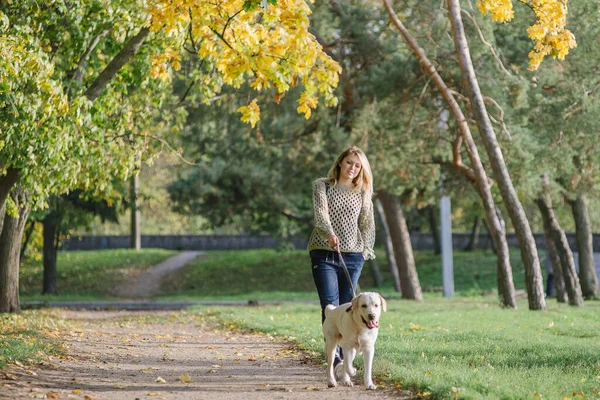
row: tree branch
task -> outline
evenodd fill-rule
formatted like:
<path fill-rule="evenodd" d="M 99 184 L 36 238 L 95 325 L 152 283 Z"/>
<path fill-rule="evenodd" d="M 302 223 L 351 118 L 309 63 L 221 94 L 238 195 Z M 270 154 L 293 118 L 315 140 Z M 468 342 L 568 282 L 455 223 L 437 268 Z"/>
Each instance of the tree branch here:
<path fill-rule="evenodd" d="M 503 132 L 505 132 L 511 141 L 512 137 L 503 119 L 504 117 L 504 112 L 501 106 L 492 98 L 487 96 L 483 96 L 484 101 L 495 106 L 498 110 L 500 114 L 499 119 L 499 121 L 492 117 L 490 113 L 488 111 L 488 115 L 493 122 L 502 126 Z"/>
<path fill-rule="evenodd" d="M 565 120 L 569 119 L 570 118 L 575 114 L 583 110 L 584 106 L 583 105 L 579 105 L 572 110 L 566 113 L 565 116 Z M 584 97 L 593 96 L 600 88 L 600 82 L 596 84 L 594 88 L 585 91 L 584 93 Z M 576 102 L 571 106 L 574 106 L 578 103 Z"/>
<path fill-rule="evenodd" d="M 312 226 L 313 224 L 313 218 L 311 217 L 304 217 L 296 215 L 291 212 L 287 210 L 283 210 L 281 213 L 286 217 L 294 221 L 303 223 L 304 224 Z"/>
<path fill-rule="evenodd" d="M 168 148 L 170 150 L 183 162 L 188 165 L 195 166 L 201 165 L 188 160 L 180 153 L 182 152 L 177 151 L 165 140 L 159 137 L 152 135 L 147 135 L 150 137 L 160 142 L 163 146 Z"/>
<path fill-rule="evenodd" d="M 121 50 L 101 73 L 87 90 L 85 94 L 89 100 L 93 101 L 98 97 L 108 84 L 125 64 L 136 54 L 147 37 L 150 31 L 148 27 L 145 27 L 140 30 L 138 34 L 130 39 Z"/>
<path fill-rule="evenodd" d="M 103 39 L 110 31 L 109 27 L 98 34 L 93 40 L 85 52 L 81 57 L 76 67 L 66 75 L 72 77 L 73 81 L 80 83 L 82 82 L 86 66 L 90 56 L 102 38 Z"/>
<path fill-rule="evenodd" d="M 503 72 L 508 76 L 512 77 L 513 76 L 504 66 L 502 61 L 496 52 L 492 44 L 487 41 L 484 36 L 482 32 L 475 19 L 471 16 L 469 12 L 463 9 L 460 11 L 472 22 L 474 26 L 477 31 L 481 41 L 483 43 L 490 48 L 491 53 Z M 524 77 L 519 76 L 521 80 Z"/>

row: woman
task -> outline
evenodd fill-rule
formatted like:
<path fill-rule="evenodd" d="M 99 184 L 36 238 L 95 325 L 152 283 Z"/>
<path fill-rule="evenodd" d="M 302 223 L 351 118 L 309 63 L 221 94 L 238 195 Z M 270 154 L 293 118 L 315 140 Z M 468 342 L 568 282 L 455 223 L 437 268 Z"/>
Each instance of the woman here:
<path fill-rule="evenodd" d="M 313 184 L 314 227 L 308 246 L 312 264 L 312 273 L 318 293 L 324 322 L 324 309 L 328 304 L 339 305 L 352 301 L 352 288 L 340 263 L 338 251 L 340 251 L 352 280 L 352 285 L 356 287 L 365 260 L 376 258 L 373 249 L 375 238 L 375 230 L 372 199 L 373 191 L 373 183 L 371 169 L 366 155 L 358 147 L 352 146 L 341 153 L 331 167 L 326 178 L 317 179 Z M 340 357 L 336 357 L 334 365 L 340 363 Z"/>

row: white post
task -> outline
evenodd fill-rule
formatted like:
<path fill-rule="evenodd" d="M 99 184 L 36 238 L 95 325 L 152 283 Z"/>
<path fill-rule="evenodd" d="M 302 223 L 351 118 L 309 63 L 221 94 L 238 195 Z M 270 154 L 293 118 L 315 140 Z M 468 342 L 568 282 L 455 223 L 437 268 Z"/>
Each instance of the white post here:
<path fill-rule="evenodd" d="M 442 260 L 443 286 L 443 291 L 444 297 L 454 297 L 453 265 L 452 233 L 451 222 L 451 202 L 449 196 L 442 196 L 440 203 L 440 215 L 441 229 L 440 236 Z"/>

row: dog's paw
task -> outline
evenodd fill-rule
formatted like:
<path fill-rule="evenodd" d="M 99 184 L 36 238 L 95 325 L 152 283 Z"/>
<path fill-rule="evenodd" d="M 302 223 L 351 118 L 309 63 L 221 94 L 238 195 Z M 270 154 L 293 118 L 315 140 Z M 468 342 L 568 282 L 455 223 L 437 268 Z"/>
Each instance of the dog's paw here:
<path fill-rule="evenodd" d="M 335 381 L 329 381 L 328 383 L 328 387 L 330 388 L 337 387 L 337 382 Z"/>
<path fill-rule="evenodd" d="M 376 390 L 376 385 L 375 385 L 372 383 L 366 385 L 366 390 Z"/>
<path fill-rule="evenodd" d="M 353 385 L 353 384 L 349 379 L 347 380 L 343 380 L 342 383 L 343 386 L 352 387 Z"/>

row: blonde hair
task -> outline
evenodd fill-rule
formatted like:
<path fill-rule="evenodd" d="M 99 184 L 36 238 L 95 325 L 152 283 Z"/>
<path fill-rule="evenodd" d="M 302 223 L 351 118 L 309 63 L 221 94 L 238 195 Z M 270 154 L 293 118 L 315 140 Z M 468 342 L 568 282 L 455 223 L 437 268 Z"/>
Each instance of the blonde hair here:
<path fill-rule="evenodd" d="M 373 193 L 373 179 L 370 164 L 364 152 L 359 148 L 355 146 L 351 146 L 340 153 L 328 172 L 326 182 L 332 185 L 338 184 L 341 170 L 340 164 L 348 155 L 353 154 L 359 158 L 361 163 L 361 169 L 358 175 L 353 180 L 355 187 L 354 189 L 363 193 L 363 203 L 368 204 L 367 202 L 371 200 Z"/>

